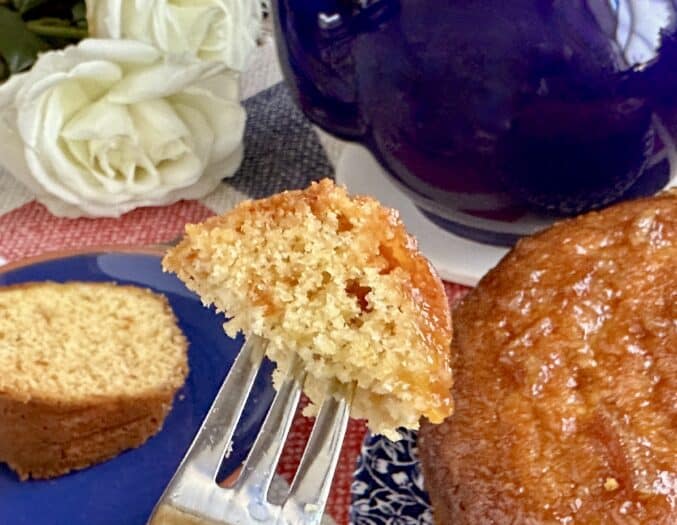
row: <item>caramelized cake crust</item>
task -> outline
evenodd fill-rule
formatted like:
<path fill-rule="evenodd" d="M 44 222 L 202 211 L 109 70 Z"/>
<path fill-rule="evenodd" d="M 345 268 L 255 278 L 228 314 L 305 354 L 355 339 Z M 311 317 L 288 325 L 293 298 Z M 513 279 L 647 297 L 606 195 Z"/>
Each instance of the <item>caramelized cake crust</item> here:
<path fill-rule="evenodd" d="M 677 192 L 619 205 L 557 224 L 539 235 L 521 240 L 505 259 L 481 281 L 454 312 L 455 413 L 440 425 L 423 424 L 419 444 L 425 479 L 438 524 L 521 523 L 600 524 L 677 524 Z"/>

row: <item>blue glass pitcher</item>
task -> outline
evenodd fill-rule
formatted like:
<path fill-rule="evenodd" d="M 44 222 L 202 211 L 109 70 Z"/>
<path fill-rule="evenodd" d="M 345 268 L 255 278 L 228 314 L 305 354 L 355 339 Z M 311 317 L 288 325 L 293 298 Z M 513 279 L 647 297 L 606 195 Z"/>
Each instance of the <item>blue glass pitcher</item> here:
<path fill-rule="evenodd" d="M 671 147 L 670 122 L 676 121 L 677 79 L 676 5 L 670 0 L 273 0 L 277 44 L 285 76 L 298 105 L 313 122 L 336 136 L 364 144 L 427 216 L 449 230 L 484 241 L 509 244 L 524 230 L 519 221 L 528 214 L 552 217 L 576 214 L 622 199 L 656 192 L 669 182 L 670 167 L 663 149 Z M 501 233 L 479 225 L 489 220 L 502 223 Z"/>

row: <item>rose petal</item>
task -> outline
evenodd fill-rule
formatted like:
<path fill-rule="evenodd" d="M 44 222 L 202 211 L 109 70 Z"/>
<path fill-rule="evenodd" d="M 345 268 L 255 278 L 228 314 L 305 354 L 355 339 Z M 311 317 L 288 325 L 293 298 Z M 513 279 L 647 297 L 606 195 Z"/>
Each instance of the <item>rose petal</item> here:
<path fill-rule="evenodd" d="M 102 39 L 88 38 L 83 40 L 76 46 L 66 48 L 66 52 L 72 53 L 77 56 L 78 62 L 100 60 L 104 60 L 124 65 L 133 66 L 149 65 L 157 61 L 161 55 L 158 49 L 149 44 L 134 40 L 118 39 Z"/>
<path fill-rule="evenodd" d="M 198 181 L 203 174 L 205 166 L 196 155 L 189 153 L 174 161 L 163 163 L 158 169 L 160 177 L 164 184 L 162 187 L 165 191 L 163 193 L 176 189 L 181 189 L 191 185 Z M 160 195 L 157 191 L 154 195 Z"/>
<path fill-rule="evenodd" d="M 26 142 L 32 145 L 36 143 L 39 132 L 39 113 L 44 110 L 40 104 L 43 95 L 53 89 L 63 89 L 68 91 L 68 95 L 63 99 L 66 108 L 64 118 L 67 119 L 77 110 L 103 94 L 107 86 L 118 81 L 122 74 L 119 67 L 108 62 L 96 61 L 76 66 L 70 73 L 55 73 L 43 79 L 33 82 L 31 76 L 26 79 L 31 85 L 21 89 L 17 94 L 15 103 L 23 115 L 19 121 L 19 127 Z"/>
<path fill-rule="evenodd" d="M 70 46 L 61 50 L 50 52 L 40 54 L 35 62 L 27 74 L 35 79 L 39 79 L 52 74 L 62 72 L 66 72 L 76 66 L 80 63 L 79 52 L 76 46 Z"/>
<path fill-rule="evenodd" d="M 227 157 L 222 160 L 209 165 L 206 167 L 203 177 L 209 177 L 218 175 L 221 179 L 233 177 L 238 170 L 242 162 L 244 155 L 244 148 L 241 142 L 236 149 Z"/>
<path fill-rule="evenodd" d="M 167 57 L 164 62 L 130 72 L 115 86 L 108 93 L 109 100 L 118 103 L 130 104 L 142 101 L 169 96 L 185 89 L 200 79 L 217 74 L 225 69 L 224 64 L 191 61 L 177 57 Z"/>
<path fill-rule="evenodd" d="M 40 164 L 43 168 L 42 172 L 36 174 L 42 185 L 52 193 L 59 195 L 65 190 L 71 195 L 80 195 L 86 198 L 95 199 L 100 197 L 102 188 L 94 173 L 88 170 L 84 170 L 79 164 L 61 145 L 61 134 L 69 104 L 75 104 L 72 98 L 73 90 L 69 89 L 54 90 L 48 95 L 43 96 L 44 102 L 38 115 L 44 116 L 40 120 L 41 126 L 33 152 L 39 154 Z M 62 88 L 69 87 L 77 89 L 76 82 Z"/>
<path fill-rule="evenodd" d="M 229 157 L 218 163 L 212 164 L 205 168 L 203 174 L 193 185 L 169 192 L 164 198 L 164 202 L 174 202 L 181 199 L 201 199 L 213 191 L 220 183 L 225 178 L 231 177 L 237 170 L 242 162 L 243 154 L 243 148 L 241 147 L 234 151 Z"/>
<path fill-rule="evenodd" d="M 200 110 L 189 105 L 185 105 L 178 101 L 172 100 L 175 110 L 190 131 L 187 139 L 190 143 L 191 148 L 204 166 L 210 162 L 211 151 L 215 141 L 215 130 L 211 127 L 209 122 L 205 115 Z"/>
<path fill-rule="evenodd" d="M 85 91 L 90 100 L 95 100 L 101 97 L 111 86 L 120 81 L 123 75 L 122 68 L 117 64 L 107 61 L 97 60 L 82 63 L 72 68 L 68 74 L 69 79 L 77 79 L 81 88 Z"/>
<path fill-rule="evenodd" d="M 87 14 L 88 30 L 90 36 L 96 38 L 107 38 L 118 39 L 122 37 L 121 32 L 121 12 L 123 0 L 88 0 L 85 2 Z"/>
<path fill-rule="evenodd" d="M 115 204 L 105 204 L 86 202 L 76 205 L 72 205 L 59 200 L 47 194 L 38 198 L 53 214 L 61 216 L 72 217 L 88 216 L 93 217 L 117 217 L 137 207 L 150 206 L 168 205 L 183 199 L 201 199 L 213 191 L 220 183 L 222 179 L 232 176 L 237 170 L 242 160 L 244 150 L 240 147 L 230 157 L 219 163 L 208 167 L 198 181 L 191 186 L 168 192 L 161 199 L 145 199 Z"/>
<path fill-rule="evenodd" d="M 32 151 L 40 154 L 35 156 L 35 167 L 39 161 L 41 169 L 35 173 L 36 178 L 52 194 L 62 197 L 65 192 L 93 201 L 109 203 L 123 202 L 129 199 L 124 182 L 116 179 L 114 171 L 106 174 L 104 166 L 98 166 L 92 161 L 83 165 L 78 156 L 74 156 L 67 140 L 62 140 L 63 108 L 71 98 L 67 90 L 55 90 L 50 95 L 45 105 L 42 129 L 38 142 Z M 94 141 L 90 140 L 87 145 L 91 149 Z M 127 111 L 121 107 L 116 111 Z M 110 109 L 110 113 L 115 113 L 115 109 Z M 70 202 L 74 200 L 63 197 Z"/>
<path fill-rule="evenodd" d="M 30 174 L 30 169 L 25 158 L 23 143 L 18 133 L 4 125 L 0 125 L 0 140 L 2 155 L 0 155 L 0 162 L 13 176 L 18 181 L 28 188 L 30 192 L 36 195 L 45 193 L 44 189 Z"/>
<path fill-rule="evenodd" d="M 65 73 L 58 73 L 29 85 L 22 88 L 17 95 L 15 104 L 18 112 L 17 122 L 18 128 L 23 139 L 29 147 L 35 147 L 38 141 L 42 125 L 42 115 L 44 111 L 44 107 L 49 95 L 48 91 L 68 78 Z M 32 81 L 29 77 L 27 80 Z"/>
<path fill-rule="evenodd" d="M 82 108 L 73 115 L 60 133 L 64 138 L 72 140 L 104 139 L 116 136 L 137 137 L 133 119 L 126 106 L 112 103 L 107 100 L 100 100 Z"/>
<path fill-rule="evenodd" d="M 147 42 L 156 45 L 148 36 L 150 25 L 157 12 L 162 10 L 167 0 L 124 0 L 120 8 L 120 15 L 121 23 L 120 32 L 121 38 L 127 38 Z"/>
<path fill-rule="evenodd" d="M 201 88 L 211 93 L 215 96 L 226 100 L 230 100 L 235 102 L 239 102 L 241 97 L 240 88 L 240 74 L 234 71 L 228 70 L 218 74 L 204 78 L 199 79 L 192 87 Z"/>
<path fill-rule="evenodd" d="M 28 77 L 28 73 L 19 73 L 13 75 L 1 85 L 0 83 L 0 115 L 7 111 L 10 111 L 14 109 L 14 102 L 16 97 L 23 87 Z"/>
<path fill-rule="evenodd" d="M 68 203 L 77 204 L 82 201 L 81 197 L 69 190 L 65 185 L 60 183 L 49 171 L 50 166 L 45 166 L 40 158 L 34 150 L 26 149 L 24 151 L 25 157 L 29 171 L 33 176 L 33 181 L 41 186 L 41 191 L 36 194 L 36 197 L 44 196 L 44 194 L 51 194 Z"/>
<path fill-rule="evenodd" d="M 201 44 L 208 32 L 214 16 L 220 13 L 219 7 L 212 5 L 174 5 L 168 4 L 164 10 L 156 10 L 154 14 L 154 40 L 164 51 L 176 53 L 180 53 L 188 51 L 197 54 Z"/>
<path fill-rule="evenodd" d="M 210 148 L 211 152 L 209 162 L 217 162 L 230 155 L 237 146 L 241 143 L 244 132 L 246 117 L 244 109 L 240 104 L 217 98 L 210 93 L 196 88 L 192 88 L 170 98 L 176 105 L 177 109 L 186 107 L 201 111 L 202 116 L 208 121 L 210 129 L 215 133 L 213 143 Z M 192 137 L 199 137 L 199 133 L 193 132 Z"/>
<path fill-rule="evenodd" d="M 210 27 L 210 31 L 202 43 L 200 50 L 200 58 L 207 60 L 222 60 L 231 68 L 241 71 L 246 68 L 256 46 L 260 31 L 261 9 L 260 2 L 244 1 L 232 1 L 228 2 L 221 0 L 219 3 L 222 9 L 222 16 L 218 17 Z"/>
<path fill-rule="evenodd" d="M 130 115 L 143 147 L 155 162 L 163 160 L 158 154 L 166 145 L 172 142 L 190 136 L 190 131 L 183 122 L 176 114 L 174 109 L 167 100 L 159 99 L 149 101 L 139 102 L 129 106 Z"/>

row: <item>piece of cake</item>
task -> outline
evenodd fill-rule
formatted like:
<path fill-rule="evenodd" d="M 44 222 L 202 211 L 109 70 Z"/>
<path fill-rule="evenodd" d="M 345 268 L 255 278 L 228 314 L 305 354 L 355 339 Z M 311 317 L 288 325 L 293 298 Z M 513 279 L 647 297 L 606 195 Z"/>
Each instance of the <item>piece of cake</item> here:
<path fill-rule="evenodd" d="M 432 500 L 435 522 L 440 525 L 513 524 L 677 524 L 677 192 L 621 204 L 560 223 L 534 237 L 523 239 L 454 310 L 454 385 L 455 413 L 440 425 L 424 424 L 419 434 L 419 449 L 426 487 Z"/>
<path fill-rule="evenodd" d="M 287 371 L 292 355 L 300 356 L 308 374 L 304 390 L 314 404 L 320 404 L 333 380 L 344 385 L 357 384 L 351 412 L 354 417 L 367 419 L 371 430 L 397 439 L 396 427 L 418 428 L 421 415 L 437 424 L 452 412 L 450 355 L 451 327 L 449 309 L 443 285 L 430 264 L 417 249 L 415 240 L 407 234 L 396 212 L 367 197 L 352 197 L 328 180 L 323 180 L 302 191 L 289 191 L 261 200 L 244 202 L 226 214 L 186 228 L 184 240 L 164 257 L 164 268 L 175 273 L 208 304 L 213 304 L 231 318 L 224 327 L 231 336 L 240 331 L 269 339 L 268 356 L 277 363 L 278 375 Z"/>
<path fill-rule="evenodd" d="M 0 462 L 6 462 L 22 479 L 54 477 L 113 457 L 125 449 L 139 446 L 160 429 L 176 392 L 183 384 L 187 374 L 187 342 L 165 297 L 142 288 L 104 283 L 75 282 L 64 284 L 41 282 L 0 287 Z"/>

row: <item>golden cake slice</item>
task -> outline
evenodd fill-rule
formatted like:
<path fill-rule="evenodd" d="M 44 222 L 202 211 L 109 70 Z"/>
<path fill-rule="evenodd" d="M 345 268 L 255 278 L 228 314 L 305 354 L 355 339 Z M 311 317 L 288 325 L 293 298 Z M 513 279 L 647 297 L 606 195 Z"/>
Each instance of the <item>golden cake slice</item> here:
<path fill-rule="evenodd" d="M 59 283 L 43 282 L 0 287 L 0 462 L 5 462 L 23 478 L 49 478 L 111 458 L 126 449 L 138 446 L 160 430 L 176 392 L 183 384 L 188 371 L 187 344 L 165 297 L 142 288 L 104 283 Z"/>
<path fill-rule="evenodd" d="M 396 212 L 367 197 L 352 197 L 328 179 L 300 191 L 289 191 L 261 200 L 244 202 L 226 214 L 186 228 L 185 239 L 165 256 L 164 268 L 176 274 L 208 304 L 213 304 L 231 318 L 224 327 L 231 336 L 240 331 L 269 339 L 268 356 L 278 364 L 278 374 L 286 372 L 294 354 L 301 357 L 308 374 L 304 390 L 316 406 L 336 379 L 342 385 L 357 383 L 351 415 L 367 419 L 371 430 L 397 439 L 396 427 L 418 428 L 421 415 L 437 424 L 452 412 L 450 354 L 451 329 L 449 308 L 443 285 L 428 261 L 418 252 L 415 240 L 408 235 Z"/>

